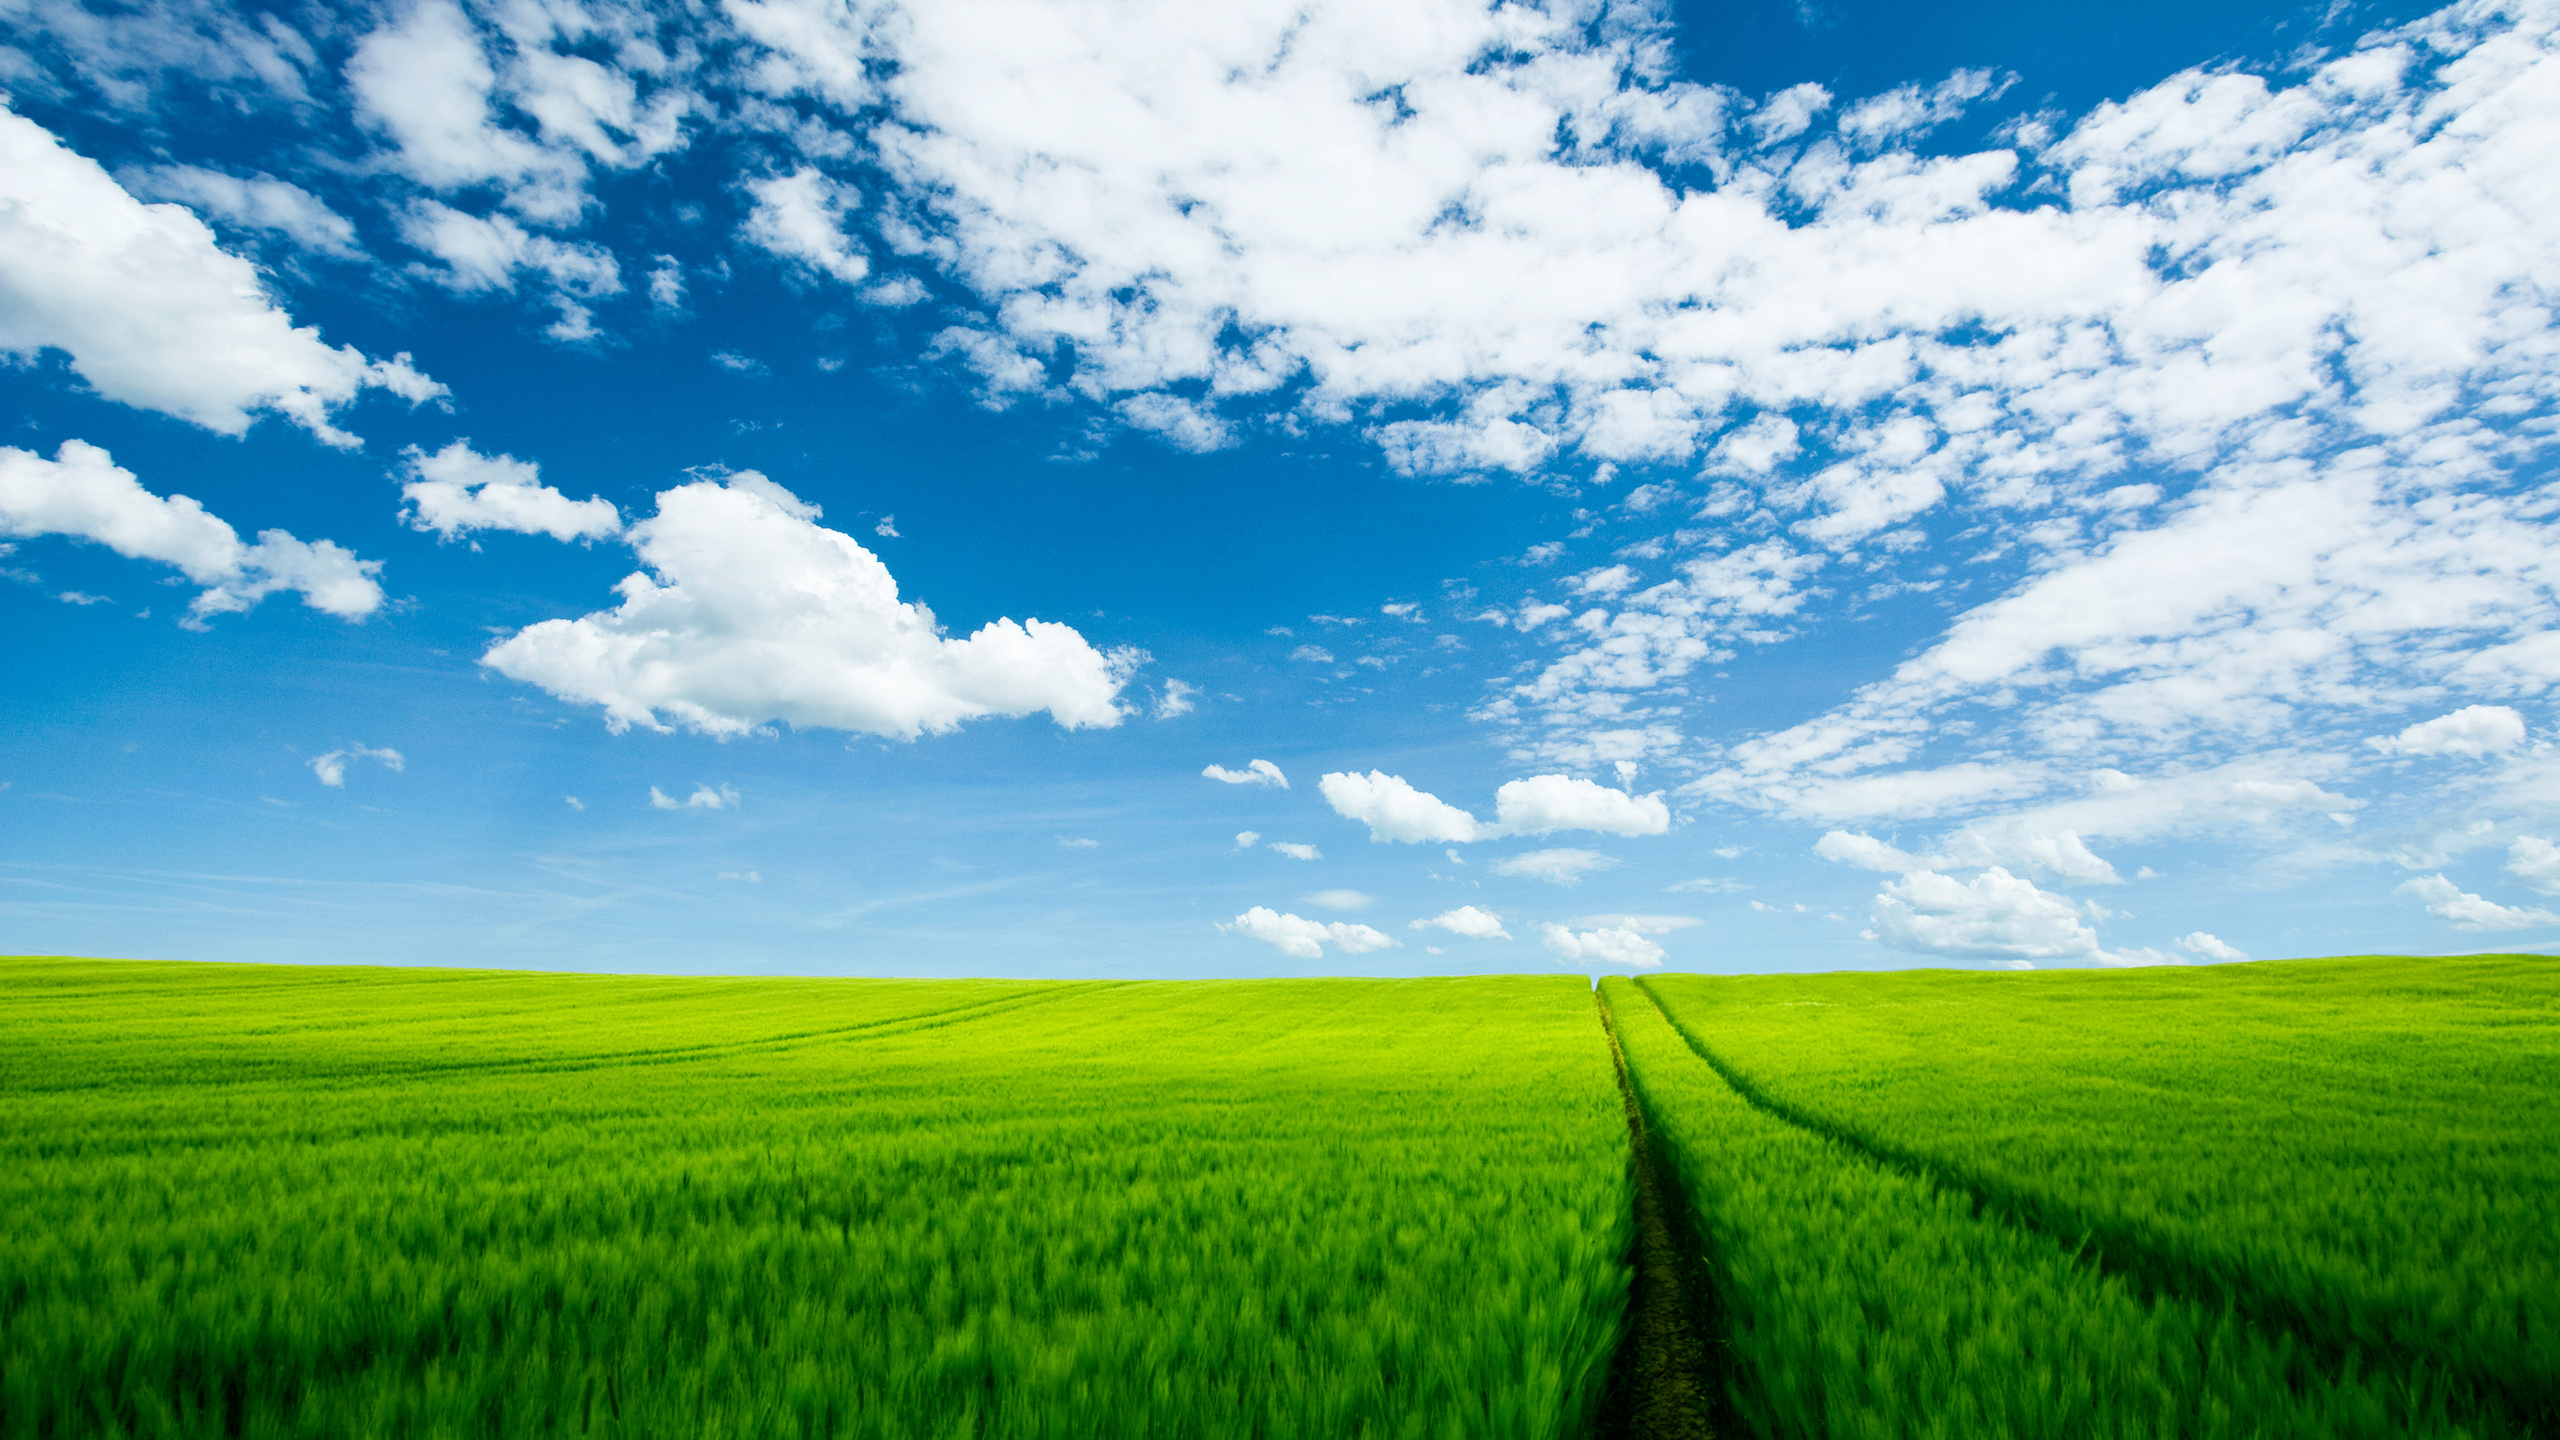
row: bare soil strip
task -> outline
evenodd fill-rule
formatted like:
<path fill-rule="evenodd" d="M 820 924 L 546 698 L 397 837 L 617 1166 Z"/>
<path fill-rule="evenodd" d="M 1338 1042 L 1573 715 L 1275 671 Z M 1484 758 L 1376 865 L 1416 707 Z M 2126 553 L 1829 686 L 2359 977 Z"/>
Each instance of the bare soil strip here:
<path fill-rule="evenodd" d="M 1686 1197 L 1646 1121 L 1620 1046 L 1608 1002 L 1594 993 L 1612 1055 L 1630 1129 L 1635 1220 L 1634 1267 L 1627 1316 L 1593 1434 L 1600 1440 L 1696 1440 L 1716 1434 L 1716 1420 L 1726 1408 L 1718 1359 L 1722 1350 L 1705 1319 L 1708 1289 L 1691 1228 Z"/>
<path fill-rule="evenodd" d="M 2234 1312 L 2262 1329 L 2289 1332 L 2332 1371 L 2350 1368 L 2370 1373 L 2380 1366 L 2445 1391 L 2457 1414 L 2470 1413 L 2489 1423 L 2489 1432 L 2560 1440 L 2560 1415 L 2534 1412 L 2528 1400 L 2510 1393 L 2495 1374 L 2452 1367 L 2439 1357 L 2349 1334 L 2336 1317 L 2318 1314 L 2255 1285 L 2248 1277 L 2186 1259 L 2119 1230 L 2094 1230 L 2068 1208 L 1987 1180 L 1947 1161 L 1894 1147 L 1775 1097 L 1735 1070 L 1667 1012 L 1639 978 L 1635 985 L 1689 1049 L 1745 1101 L 1771 1117 L 1822 1137 L 1878 1164 L 1967 1199 L 1977 1217 L 2013 1224 L 2059 1244 L 2081 1262 L 2130 1283 L 2144 1296 L 2167 1295 Z"/>

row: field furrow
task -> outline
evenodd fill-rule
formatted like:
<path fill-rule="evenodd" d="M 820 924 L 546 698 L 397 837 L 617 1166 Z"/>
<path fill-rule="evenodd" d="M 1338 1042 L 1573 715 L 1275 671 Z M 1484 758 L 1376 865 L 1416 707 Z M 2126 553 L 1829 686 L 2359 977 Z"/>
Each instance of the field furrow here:
<path fill-rule="evenodd" d="M 1754 1107 L 1700 1059 L 1642 988 L 1615 978 L 1602 982 L 1646 1117 L 1669 1148 L 1691 1200 L 1732 1358 L 1732 1401 L 1750 1432 L 1769 1437 L 2442 1436 L 2502 1434 L 2502 1428 L 2456 1412 L 2450 1394 L 2406 1377 L 2334 1373 L 2292 1335 L 2266 1332 L 2229 1311 L 2142 1290 L 2088 1266 L 2051 1238 L 1979 1213 L 1969 1199 Z"/>
<path fill-rule="evenodd" d="M 2423 961 L 2305 962 L 2121 975 L 1908 975 L 1656 979 L 1645 984 L 1700 1050 L 1760 1105 L 2087 1248 L 2095 1261 L 2152 1288 L 2183 1293 L 2287 1328 L 2336 1360 L 2386 1372 L 2443 1375 L 2537 1433 L 2560 1428 L 2560 968 L 2545 957 L 2473 957 Z"/>

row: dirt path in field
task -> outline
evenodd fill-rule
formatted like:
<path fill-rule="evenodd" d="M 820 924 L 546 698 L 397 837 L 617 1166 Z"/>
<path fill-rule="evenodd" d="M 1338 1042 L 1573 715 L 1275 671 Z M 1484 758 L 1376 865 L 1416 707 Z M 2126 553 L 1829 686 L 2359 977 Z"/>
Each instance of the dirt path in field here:
<path fill-rule="evenodd" d="M 1635 1262 L 1628 1312 L 1594 1434 L 1600 1440 L 1685 1440 L 1714 1435 L 1713 1415 L 1723 1407 L 1717 1360 L 1721 1348 L 1706 1320 L 1708 1288 L 1691 1260 L 1700 1254 L 1690 1230 L 1686 1199 L 1646 1120 L 1631 1080 L 1606 999 L 1594 993 L 1612 1055 L 1631 1134 L 1631 1164 L 1635 1201 Z"/>

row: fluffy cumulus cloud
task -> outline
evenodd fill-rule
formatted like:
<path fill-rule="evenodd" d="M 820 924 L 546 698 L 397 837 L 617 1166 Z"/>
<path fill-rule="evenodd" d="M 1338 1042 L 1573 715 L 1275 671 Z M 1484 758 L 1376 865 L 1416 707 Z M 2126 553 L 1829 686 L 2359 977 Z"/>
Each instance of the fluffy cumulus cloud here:
<path fill-rule="evenodd" d="M 2423 902 L 2428 912 L 2465 931 L 2494 931 L 2560 925 L 2560 914 L 2538 907 L 2510 907 L 2462 890 L 2440 873 L 2411 880 L 2397 887 L 2397 893 L 2408 895 Z"/>
<path fill-rule="evenodd" d="M 1263 759 L 1252 759 L 1243 769 L 1232 769 L 1216 764 L 1209 765 L 1201 772 L 1204 777 L 1233 785 L 1257 785 L 1289 789 L 1289 784 L 1283 772 L 1273 763 Z"/>
<path fill-rule="evenodd" d="M 2547 895 L 2560 895 L 2560 847 L 2547 838 L 2525 835 L 2511 841 L 2505 870 L 2539 893 Z"/>
<path fill-rule="evenodd" d="M 1302 861 L 1314 861 L 1323 858 L 1320 851 L 1315 845 L 1298 842 L 1274 841 L 1267 847 L 1274 852 L 1289 858 Z"/>
<path fill-rule="evenodd" d="M 949 638 L 926 606 L 901 600 L 886 566 L 852 537 L 819 525 L 820 511 L 753 471 L 664 490 L 655 515 L 632 526 L 626 535 L 645 567 L 616 586 L 623 602 L 612 610 L 531 625 L 489 649 L 482 663 L 572 702 L 600 706 L 610 728 L 678 726 L 721 737 L 744 735 L 771 721 L 902 737 L 947 731 L 970 719 L 1048 711 L 1062 727 L 1116 726 L 1125 714 L 1117 699 L 1143 655 L 1129 650 L 1101 651 L 1061 622 L 997 619 L 965 638 Z"/>
<path fill-rule="evenodd" d="M 329 541 L 303 542 L 281 529 L 264 530 L 255 544 L 244 543 L 231 526 L 185 495 L 154 496 L 99 447 L 74 440 L 63 442 L 52 460 L 25 450 L 0 446 L 0 536 L 60 535 L 101 544 L 121 555 L 171 565 L 202 589 L 191 605 L 189 623 L 200 624 L 209 616 L 248 610 L 277 590 L 299 591 L 310 607 L 349 620 L 362 620 L 380 608 L 385 597 L 375 577 L 381 567 Z"/>
<path fill-rule="evenodd" d="M 1369 825 L 1372 841 L 1413 843 L 1468 842 L 1515 834 L 1541 836 L 1560 830 L 1589 830 L 1628 836 L 1658 835 L 1669 829 L 1670 811 L 1659 795 L 1636 796 L 1575 777 L 1546 775 L 1507 782 L 1496 791 L 1496 819 L 1490 823 L 1413 786 L 1401 777 L 1373 770 L 1367 774 L 1327 773 L 1319 782 L 1319 791 L 1337 813 Z"/>
<path fill-rule="evenodd" d="M 2508 706 L 2475 705 L 2405 727 L 2393 737 L 2377 737 L 2367 742 L 2384 754 L 2419 756 L 2455 755 L 2474 758 L 2515 748 L 2524 742 L 2528 730 L 2522 714 Z"/>
<path fill-rule="evenodd" d="M 1634 930 L 1609 927 L 1577 932 L 1559 924 L 1543 923 L 1540 927 L 1543 947 L 1565 964 L 1601 963 L 1640 968 L 1659 967 L 1666 953 L 1663 947 Z"/>
<path fill-rule="evenodd" d="M 1546 775 L 1504 783 L 1497 792 L 1497 820 L 1502 833 L 1541 836 L 1560 830 L 1588 830 L 1625 836 L 1660 835 L 1670 827 L 1669 809 L 1658 795 L 1635 796 L 1582 779 L 1560 775 Z"/>
<path fill-rule="evenodd" d="M 457 440 L 431 455 L 413 446 L 404 452 L 404 519 L 415 528 L 450 539 L 474 530 L 489 529 L 548 535 L 562 541 L 608 539 L 621 531 L 620 515 L 611 503 L 595 496 L 580 502 L 539 481 L 538 466 L 506 455 L 485 456 L 471 450 L 468 440 Z"/>
<path fill-rule="evenodd" d="M 1997 960 L 2097 960 L 2100 956 L 2099 938 L 2079 907 L 2066 897 L 2046 891 L 2000 867 L 1989 867 L 1969 882 L 1924 869 L 1884 883 L 1871 906 L 1872 936 L 1891 946 L 1914 953 Z"/>
<path fill-rule="evenodd" d="M 1403 778 L 1373 770 L 1365 774 L 1327 773 L 1319 781 L 1319 792 L 1338 814 L 1367 824 L 1372 841 L 1415 843 L 1440 842 L 1468 842 L 1484 837 L 1489 830 L 1471 814 L 1414 787 Z"/>
<path fill-rule="evenodd" d="M 2209 933 L 2200 930 L 2181 937 L 2175 942 L 2180 948 L 2203 960 L 2218 962 L 2246 961 L 2249 957 L 2246 953 Z"/>
<path fill-rule="evenodd" d="M 378 362 L 347 346 L 332 348 L 273 303 L 254 264 L 221 248 L 204 222 L 178 204 L 143 204 L 94 162 L 73 152 L 35 122 L 0 108 L 0 356 L 27 363 L 48 349 L 64 353 L 73 371 L 106 399 L 175 416 L 223 434 L 243 434 L 259 411 L 281 413 L 331 445 L 353 446 L 356 438 L 331 423 L 331 413 L 367 388 L 382 388 L 416 403 L 444 395 L 444 387 L 412 369 L 405 355 Z"/>
<path fill-rule="evenodd" d="M 1219 922 L 1218 929 L 1267 943 L 1294 958 L 1313 960 L 1322 958 L 1327 943 L 1352 956 L 1396 946 L 1393 938 L 1369 926 L 1339 922 L 1323 923 L 1257 906 L 1227 922 Z"/>
<path fill-rule="evenodd" d="M 1478 939 L 1511 939 L 1499 915 L 1470 906 L 1457 907 L 1434 917 L 1410 922 L 1413 929 L 1438 928 L 1462 937 Z"/>

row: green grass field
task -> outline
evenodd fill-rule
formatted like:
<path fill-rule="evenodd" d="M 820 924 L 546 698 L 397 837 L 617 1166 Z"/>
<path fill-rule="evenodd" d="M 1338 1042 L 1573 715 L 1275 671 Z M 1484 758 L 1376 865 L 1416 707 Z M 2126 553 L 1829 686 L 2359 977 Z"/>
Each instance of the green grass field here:
<path fill-rule="evenodd" d="M 1718 1433 L 1772 1437 L 2552 1435 L 2560 1212 L 2560 964 L 2539 957 L 2270 963 L 2150 972 L 1613 978 L 1596 998 L 1579 977 L 1149 983 L 695 980 L 11 959 L 0 973 L 0 1435 L 1565 1436 L 1637 1434 L 1619 1342 L 1633 1278 L 1632 1157 L 1679 1210 L 1686 1324 L 1710 1358 Z M 1633 1148 L 1609 1028 L 1651 1140 Z"/>

